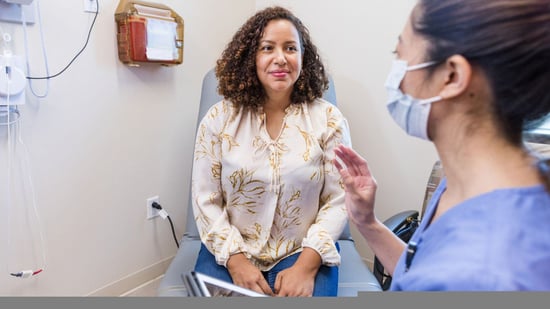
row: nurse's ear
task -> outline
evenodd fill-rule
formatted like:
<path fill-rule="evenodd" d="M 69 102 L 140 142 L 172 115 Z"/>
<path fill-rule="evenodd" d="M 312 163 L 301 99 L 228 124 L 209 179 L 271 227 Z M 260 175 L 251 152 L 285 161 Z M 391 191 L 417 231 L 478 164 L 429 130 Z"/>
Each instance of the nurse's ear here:
<path fill-rule="evenodd" d="M 444 81 L 439 96 L 445 99 L 451 99 L 463 95 L 469 87 L 472 80 L 472 67 L 467 59 L 460 55 L 454 55 L 449 57 L 441 67 L 440 71 L 438 72 L 438 76 L 443 76 Z"/>

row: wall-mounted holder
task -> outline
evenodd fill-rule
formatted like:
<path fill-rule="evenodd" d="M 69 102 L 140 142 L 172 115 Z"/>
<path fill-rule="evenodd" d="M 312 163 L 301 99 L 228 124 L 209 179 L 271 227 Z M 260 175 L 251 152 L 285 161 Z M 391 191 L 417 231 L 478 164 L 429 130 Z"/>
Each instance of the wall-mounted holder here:
<path fill-rule="evenodd" d="M 143 1 L 125 0 L 121 0 L 115 13 L 115 19 L 117 26 L 117 37 L 119 60 L 125 64 L 132 66 L 139 66 L 143 63 L 154 63 L 167 66 L 177 65 L 183 63 L 184 33 L 184 21 L 176 12 L 166 5 Z"/>

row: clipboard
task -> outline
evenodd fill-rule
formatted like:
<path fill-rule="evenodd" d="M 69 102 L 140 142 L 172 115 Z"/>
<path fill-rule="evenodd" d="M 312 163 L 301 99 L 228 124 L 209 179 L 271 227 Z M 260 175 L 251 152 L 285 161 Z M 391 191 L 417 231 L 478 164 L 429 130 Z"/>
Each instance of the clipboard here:
<path fill-rule="evenodd" d="M 191 271 L 181 274 L 189 297 L 269 297 L 268 295 L 262 294 L 218 279 L 195 271 Z"/>

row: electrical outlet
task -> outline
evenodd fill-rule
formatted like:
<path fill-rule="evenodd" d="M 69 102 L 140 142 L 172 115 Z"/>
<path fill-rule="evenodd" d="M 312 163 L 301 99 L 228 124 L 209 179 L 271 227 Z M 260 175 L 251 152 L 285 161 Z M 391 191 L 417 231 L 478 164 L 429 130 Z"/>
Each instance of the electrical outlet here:
<path fill-rule="evenodd" d="M 159 214 L 160 210 L 152 207 L 153 202 L 155 202 L 159 203 L 159 196 L 155 196 L 147 199 L 147 207 L 146 211 L 147 215 L 147 219 L 151 219 L 156 217 L 160 215 Z"/>
<path fill-rule="evenodd" d="M 98 9 L 97 4 L 97 0 L 83 0 L 84 4 L 84 12 L 96 13 Z"/>

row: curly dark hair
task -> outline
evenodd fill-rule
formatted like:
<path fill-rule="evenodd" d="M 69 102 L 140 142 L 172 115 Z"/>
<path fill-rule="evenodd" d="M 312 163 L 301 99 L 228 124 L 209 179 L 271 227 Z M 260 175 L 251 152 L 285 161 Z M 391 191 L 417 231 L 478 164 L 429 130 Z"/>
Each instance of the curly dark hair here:
<path fill-rule="evenodd" d="M 315 46 L 312 42 L 308 30 L 298 18 L 285 8 L 275 6 L 261 10 L 247 20 L 245 24 L 240 27 L 226 47 L 221 56 L 217 61 L 215 72 L 219 82 L 218 89 L 219 94 L 236 105 L 256 108 L 263 105 L 266 100 L 266 93 L 256 73 L 256 55 L 262 35 L 266 26 L 270 21 L 284 19 L 290 21 L 298 31 L 303 54 L 302 70 L 299 77 L 294 86 L 291 96 L 291 103 L 297 104 L 304 102 L 309 102 L 321 97 L 328 86 L 328 79 L 323 64 Z"/>

